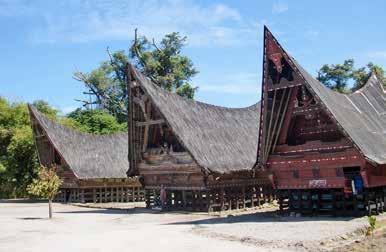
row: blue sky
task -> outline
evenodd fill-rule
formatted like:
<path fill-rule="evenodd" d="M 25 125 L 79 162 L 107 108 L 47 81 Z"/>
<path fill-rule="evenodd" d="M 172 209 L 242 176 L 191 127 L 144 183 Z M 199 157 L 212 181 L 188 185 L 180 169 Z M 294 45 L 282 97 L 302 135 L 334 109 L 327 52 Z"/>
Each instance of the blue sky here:
<path fill-rule="evenodd" d="M 372 61 L 386 68 L 386 38 L 385 19 L 386 1 L 329 1 L 285 1 L 208 1 L 104 0 L 84 1 L 78 0 L 56 1 L 0 0 L 0 95 L 14 101 L 31 101 L 42 98 L 63 112 L 68 112 L 80 105 L 73 99 L 82 98 L 83 85 L 71 78 L 75 70 L 88 71 L 98 66 L 99 62 L 107 59 L 106 46 L 112 50 L 127 49 L 133 37 L 134 28 L 138 28 L 140 34 L 158 40 L 166 33 L 177 31 L 188 37 L 188 44 L 183 53 L 191 57 L 196 67 L 200 72 L 193 80 L 193 84 L 200 87 L 195 99 L 222 106 L 237 107 L 248 106 L 260 99 L 263 25 L 267 25 L 285 48 L 308 70 L 313 74 L 324 63 L 339 63 L 348 58 L 354 58 L 358 67 Z"/>

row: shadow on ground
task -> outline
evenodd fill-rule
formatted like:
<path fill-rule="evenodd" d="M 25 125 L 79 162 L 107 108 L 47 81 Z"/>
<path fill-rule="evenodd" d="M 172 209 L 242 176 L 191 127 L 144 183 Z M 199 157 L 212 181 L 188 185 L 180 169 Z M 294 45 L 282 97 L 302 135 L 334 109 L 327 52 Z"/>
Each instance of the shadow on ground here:
<path fill-rule="evenodd" d="M 45 203 L 49 202 L 47 200 L 39 199 L 0 199 L 0 203 Z"/>
<path fill-rule="evenodd" d="M 40 220 L 45 218 L 35 217 L 21 217 L 23 218 L 18 218 L 16 219 L 25 220 Z"/>
<path fill-rule="evenodd" d="M 272 211 L 261 212 L 253 213 L 248 213 L 235 216 L 231 214 L 227 216 L 223 217 L 216 217 L 202 220 L 198 220 L 177 222 L 168 223 L 163 225 L 189 225 L 212 224 L 221 224 L 244 223 L 272 222 L 295 222 L 318 221 L 349 221 L 355 218 L 353 217 L 340 217 L 320 216 L 298 217 L 294 217 L 279 215 L 277 209 Z"/>

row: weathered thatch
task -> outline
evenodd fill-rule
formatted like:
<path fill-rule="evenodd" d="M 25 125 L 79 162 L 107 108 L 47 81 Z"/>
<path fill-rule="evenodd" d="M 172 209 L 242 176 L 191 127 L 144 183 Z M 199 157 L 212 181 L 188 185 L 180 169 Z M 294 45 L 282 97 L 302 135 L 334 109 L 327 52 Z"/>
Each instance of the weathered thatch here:
<path fill-rule="evenodd" d="M 367 83 L 364 87 L 352 94 L 346 95 L 331 90 L 315 79 L 298 64 L 294 61 L 296 65 L 308 84 L 320 99 L 340 125 L 345 133 L 349 136 L 367 158 L 372 161 L 379 164 L 386 164 L 386 94 L 383 89 L 382 84 L 377 78 L 375 74 L 372 75 Z"/>
<path fill-rule="evenodd" d="M 117 178 L 127 178 L 126 172 L 129 167 L 128 156 L 128 146 L 127 133 L 123 133 L 108 135 L 96 135 L 79 132 L 62 125 L 48 118 L 42 114 L 33 106 L 29 104 L 29 109 L 31 114 L 37 121 L 44 131 L 50 142 L 67 163 L 69 167 L 79 179 Z"/>
<path fill-rule="evenodd" d="M 352 94 L 342 94 L 328 88 L 309 74 L 301 65 L 282 48 L 291 60 L 298 72 L 303 77 L 311 92 L 314 92 L 316 96 L 333 116 L 342 130 L 358 147 L 365 157 L 374 162 L 380 164 L 386 164 L 386 94 L 381 83 L 373 73 L 364 87 Z"/>
<path fill-rule="evenodd" d="M 193 157 L 202 168 L 209 172 L 226 173 L 243 170 L 251 170 L 256 160 L 256 153 L 258 142 L 260 103 L 244 108 L 228 108 L 216 106 L 180 97 L 179 95 L 165 91 L 154 84 L 138 71 L 133 68 L 134 76 L 138 83 L 149 96 L 153 103 L 159 110 L 181 143 Z"/>
<path fill-rule="evenodd" d="M 295 59 L 284 50 L 275 38 L 270 34 L 286 55 L 287 55 L 294 66 L 309 88 L 321 102 L 331 114 L 338 124 L 343 132 L 348 136 L 364 155 L 366 158 L 375 163 L 382 164 L 386 164 L 386 93 L 382 84 L 373 73 L 364 87 L 352 94 L 342 94 L 328 88 L 309 74 Z"/>

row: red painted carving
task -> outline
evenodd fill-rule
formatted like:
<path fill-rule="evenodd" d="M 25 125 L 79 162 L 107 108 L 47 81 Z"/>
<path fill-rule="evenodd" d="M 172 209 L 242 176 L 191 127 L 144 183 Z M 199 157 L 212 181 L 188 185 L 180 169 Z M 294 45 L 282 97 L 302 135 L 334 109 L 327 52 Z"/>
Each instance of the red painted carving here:
<path fill-rule="evenodd" d="M 275 68 L 279 74 L 282 73 L 283 67 L 281 63 L 283 57 L 282 52 L 282 51 L 274 40 L 270 37 L 268 37 L 267 46 L 267 54 L 269 59 L 274 63 L 275 67 Z"/>

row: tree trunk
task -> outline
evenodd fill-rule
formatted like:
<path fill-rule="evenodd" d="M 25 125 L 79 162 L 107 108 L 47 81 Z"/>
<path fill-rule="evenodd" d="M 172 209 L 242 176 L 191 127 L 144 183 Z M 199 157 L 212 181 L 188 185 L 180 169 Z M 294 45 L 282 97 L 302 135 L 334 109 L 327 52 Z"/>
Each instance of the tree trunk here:
<path fill-rule="evenodd" d="M 52 216 L 52 199 L 49 199 L 49 203 L 48 201 L 49 205 L 49 217 L 51 220 Z"/>

